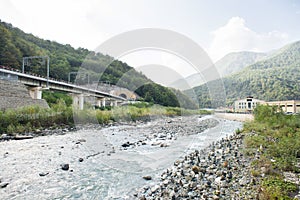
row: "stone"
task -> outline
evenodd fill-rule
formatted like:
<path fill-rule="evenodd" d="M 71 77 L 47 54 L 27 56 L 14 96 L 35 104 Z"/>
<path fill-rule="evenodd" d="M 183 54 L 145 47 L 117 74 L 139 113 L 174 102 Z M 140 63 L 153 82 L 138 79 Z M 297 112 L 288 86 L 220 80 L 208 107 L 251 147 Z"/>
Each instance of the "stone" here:
<path fill-rule="evenodd" d="M 4 182 L 2 183 L 0 183 L 0 188 L 6 188 L 9 184 L 10 183 Z"/>
<path fill-rule="evenodd" d="M 37 129 L 36 128 L 35 133 L 41 133 L 43 132 L 39 129 Z"/>
<path fill-rule="evenodd" d="M 150 176 L 143 176 L 143 179 L 148 180 L 152 180 L 152 177 Z"/>
<path fill-rule="evenodd" d="M 162 143 L 161 142 L 160 147 L 168 147 L 168 145 L 164 143 Z"/>
<path fill-rule="evenodd" d="M 169 195 L 169 197 L 173 200 L 177 199 L 176 198 L 176 193 L 173 191 L 171 191 Z"/>
<path fill-rule="evenodd" d="M 163 183 L 164 185 L 168 185 L 169 183 L 169 181 L 168 180 L 164 180 Z"/>
<path fill-rule="evenodd" d="M 79 158 L 79 162 L 83 162 L 84 159 L 83 158 Z"/>
<path fill-rule="evenodd" d="M 140 197 L 140 200 L 147 200 L 145 196 L 143 195 L 144 196 Z"/>
<path fill-rule="evenodd" d="M 221 185 L 222 181 L 221 182 L 221 177 L 217 177 L 215 180 L 215 184 L 217 185 Z"/>
<path fill-rule="evenodd" d="M 158 185 L 156 185 L 151 188 L 151 192 L 154 193 L 160 188 Z"/>
<path fill-rule="evenodd" d="M 200 172 L 200 167 L 194 165 L 193 167 L 192 165 L 192 171 L 197 174 Z"/>
<path fill-rule="evenodd" d="M 48 172 L 43 172 L 39 173 L 39 176 L 43 177 L 44 176 L 48 175 L 50 173 Z"/>
<path fill-rule="evenodd" d="M 62 164 L 61 167 L 61 169 L 66 171 L 69 170 L 69 164 Z"/>
<path fill-rule="evenodd" d="M 226 176 L 228 179 L 232 179 L 232 172 L 228 172 L 226 175 Z"/>
<path fill-rule="evenodd" d="M 223 167 L 227 168 L 225 167 L 228 167 L 228 161 L 224 161 L 223 166 Z"/>
<path fill-rule="evenodd" d="M 130 142 L 128 142 L 121 145 L 123 147 L 129 147 L 130 146 Z"/>
<path fill-rule="evenodd" d="M 243 186 L 247 185 L 247 179 L 244 175 L 239 181 L 239 183 L 242 187 Z"/>

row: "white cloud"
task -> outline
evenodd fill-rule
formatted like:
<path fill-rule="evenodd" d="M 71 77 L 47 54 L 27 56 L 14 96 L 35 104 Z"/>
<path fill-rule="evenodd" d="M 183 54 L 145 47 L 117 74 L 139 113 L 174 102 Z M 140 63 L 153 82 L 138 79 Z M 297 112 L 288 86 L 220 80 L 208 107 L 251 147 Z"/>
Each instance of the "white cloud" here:
<path fill-rule="evenodd" d="M 0 20 L 10 23 L 14 26 L 19 28 L 27 33 L 31 33 L 41 38 L 45 39 L 54 40 L 60 43 L 70 44 L 76 48 L 79 47 L 84 47 L 92 50 L 112 35 L 107 33 L 109 24 L 97 23 L 93 23 L 92 18 L 94 14 L 103 18 L 103 21 L 108 19 L 106 18 L 110 16 L 110 11 L 107 3 L 100 4 L 99 1 L 93 0 L 84 1 L 78 0 L 66 0 L 62 1 L 58 0 L 46 1 L 30 0 L 26 1 L 18 0 L 0 0 Z"/>
<path fill-rule="evenodd" d="M 254 31 L 247 27 L 243 18 L 239 17 L 232 17 L 225 26 L 223 26 L 212 32 L 213 38 L 212 44 L 209 49 L 209 54 L 214 61 L 218 60 L 228 53 L 232 52 L 243 51 L 251 51 L 262 52 L 269 51 L 273 49 L 279 48 L 285 44 L 288 40 L 288 36 L 286 33 L 282 33 L 278 31 L 273 31 L 266 33 L 258 33 Z"/>

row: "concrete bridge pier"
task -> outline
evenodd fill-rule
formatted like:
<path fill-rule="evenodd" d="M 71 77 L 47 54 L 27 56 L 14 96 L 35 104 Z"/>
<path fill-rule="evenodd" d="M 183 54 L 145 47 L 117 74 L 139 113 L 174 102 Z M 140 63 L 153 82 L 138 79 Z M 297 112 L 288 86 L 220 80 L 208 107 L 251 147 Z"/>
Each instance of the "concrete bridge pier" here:
<path fill-rule="evenodd" d="M 118 106 L 118 101 L 116 99 L 115 101 L 111 100 L 110 102 L 110 106 L 113 107 L 114 106 Z"/>
<path fill-rule="evenodd" d="M 42 87 L 29 87 L 29 93 L 32 99 L 42 99 Z"/>
<path fill-rule="evenodd" d="M 106 105 L 106 99 L 104 97 L 102 100 L 102 106 L 105 107 Z"/>
<path fill-rule="evenodd" d="M 118 106 L 118 101 L 116 99 L 113 103 L 115 104 L 112 106 Z"/>
<path fill-rule="evenodd" d="M 73 102 L 73 107 L 80 110 L 83 110 L 84 106 L 84 95 L 82 94 L 72 94 Z"/>
<path fill-rule="evenodd" d="M 105 107 L 106 105 L 106 100 L 103 96 L 102 98 L 97 98 L 96 103 L 97 106 L 100 107 Z"/>
<path fill-rule="evenodd" d="M 101 98 L 97 98 L 96 101 L 96 106 L 101 107 L 101 102 L 102 104 Z"/>

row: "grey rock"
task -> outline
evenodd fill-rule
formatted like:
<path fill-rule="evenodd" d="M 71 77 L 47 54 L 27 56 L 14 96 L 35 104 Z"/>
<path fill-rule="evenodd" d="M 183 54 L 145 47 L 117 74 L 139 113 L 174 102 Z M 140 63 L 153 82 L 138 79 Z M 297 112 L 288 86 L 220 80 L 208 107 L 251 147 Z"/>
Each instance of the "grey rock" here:
<path fill-rule="evenodd" d="M 152 177 L 150 176 L 143 176 L 143 179 L 148 180 L 152 180 Z"/>
<path fill-rule="evenodd" d="M 247 185 L 248 182 L 247 177 L 243 176 L 239 181 L 239 183 L 242 187 L 243 186 Z"/>
<path fill-rule="evenodd" d="M 2 183 L 0 183 L 0 188 L 6 188 L 9 184 L 10 183 L 4 182 Z"/>
<path fill-rule="evenodd" d="M 39 176 L 43 177 L 44 176 L 48 175 L 50 173 L 48 172 L 43 172 L 39 173 Z"/>
<path fill-rule="evenodd" d="M 62 164 L 61 167 L 61 169 L 66 171 L 69 170 L 69 164 Z"/>

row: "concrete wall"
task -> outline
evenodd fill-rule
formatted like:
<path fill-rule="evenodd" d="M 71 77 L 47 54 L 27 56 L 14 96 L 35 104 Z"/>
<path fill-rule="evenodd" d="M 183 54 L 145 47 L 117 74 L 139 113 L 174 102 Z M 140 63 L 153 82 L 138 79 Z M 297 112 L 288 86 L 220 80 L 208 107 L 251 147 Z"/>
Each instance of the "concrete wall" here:
<path fill-rule="evenodd" d="M 33 105 L 39 105 L 39 106 L 48 108 L 49 107 L 46 101 L 42 99 L 32 99 L 29 94 L 29 92 L 26 87 L 26 86 L 20 83 L 14 81 L 0 80 L 0 110 L 4 110 L 8 108 L 16 108 Z"/>

